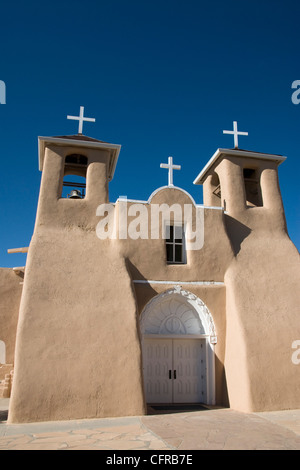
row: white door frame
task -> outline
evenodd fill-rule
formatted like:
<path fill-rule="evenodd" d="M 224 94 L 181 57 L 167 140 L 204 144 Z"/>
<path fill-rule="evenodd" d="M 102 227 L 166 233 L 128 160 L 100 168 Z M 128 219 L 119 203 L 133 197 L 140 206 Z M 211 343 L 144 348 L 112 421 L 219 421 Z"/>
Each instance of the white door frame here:
<path fill-rule="evenodd" d="M 166 291 L 150 300 L 142 311 L 140 324 L 142 343 L 144 338 L 155 339 L 206 339 L 206 377 L 207 397 L 206 404 L 211 405 L 215 405 L 216 401 L 215 392 L 215 345 L 217 341 L 217 337 L 214 323 L 211 315 L 207 307 L 202 300 L 197 297 L 196 295 L 184 290 L 179 285 Z M 195 321 L 189 331 L 183 324 L 179 329 L 179 335 L 166 330 L 166 319 L 170 317 L 164 308 L 160 308 L 161 304 L 166 305 L 165 302 L 174 300 L 187 306 L 187 310 L 190 317 L 189 324 L 191 324 L 191 316 L 195 315 Z M 196 316 L 198 319 L 198 324 L 196 324 Z M 176 314 L 172 316 L 176 319 Z"/>

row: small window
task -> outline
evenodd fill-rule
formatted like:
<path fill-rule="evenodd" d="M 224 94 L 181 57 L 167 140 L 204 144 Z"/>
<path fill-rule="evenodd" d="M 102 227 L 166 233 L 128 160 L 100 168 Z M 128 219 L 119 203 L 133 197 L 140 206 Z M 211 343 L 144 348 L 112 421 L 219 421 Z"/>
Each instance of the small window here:
<path fill-rule="evenodd" d="M 184 231 L 184 227 L 180 225 L 171 225 L 166 227 L 166 256 L 168 264 L 181 264 L 185 263 L 185 254 Z"/>

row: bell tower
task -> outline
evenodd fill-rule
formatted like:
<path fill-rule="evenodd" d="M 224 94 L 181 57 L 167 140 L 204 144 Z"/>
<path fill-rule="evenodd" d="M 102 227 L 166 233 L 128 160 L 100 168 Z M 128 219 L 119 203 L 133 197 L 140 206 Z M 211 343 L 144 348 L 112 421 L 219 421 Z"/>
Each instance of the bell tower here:
<path fill-rule="evenodd" d="M 289 347 L 299 329 L 299 254 L 288 235 L 283 204 L 278 179 L 278 167 L 286 160 L 284 156 L 243 150 L 238 148 L 231 149 L 219 148 L 193 183 L 203 185 L 204 206 L 218 206 L 223 208 L 223 222 L 230 240 L 233 256 L 226 269 L 224 280 L 226 291 L 226 340 L 224 365 L 230 406 L 235 409 L 250 412 L 254 411 L 291 408 L 299 406 L 299 395 L 296 391 L 299 387 L 299 378 L 291 361 Z"/>
<path fill-rule="evenodd" d="M 203 184 L 203 191 L 204 205 L 223 207 L 228 221 L 235 220 L 243 224 L 250 230 L 257 229 L 265 231 L 282 230 L 286 233 L 286 223 L 278 179 L 278 166 L 287 158 L 280 155 L 275 155 L 243 150 L 239 148 L 238 136 L 248 136 L 248 132 L 238 131 L 238 123 L 234 120 L 232 131 L 224 130 L 223 134 L 231 134 L 234 138 L 234 149 L 218 149 L 195 180 L 193 184 Z M 236 233 L 230 233 L 232 224 L 227 222 L 228 236 L 235 237 Z M 234 223 L 234 232 L 238 226 Z"/>
<path fill-rule="evenodd" d="M 39 168 L 42 172 L 42 176 L 36 224 L 58 226 L 87 223 L 88 218 L 93 219 L 96 212 L 96 208 L 99 204 L 108 202 L 108 184 L 113 178 L 121 147 L 120 145 L 111 144 L 78 134 L 79 135 L 51 137 L 39 137 Z M 69 193 L 65 198 L 62 190 L 67 186 Z M 72 175 L 72 181 L 65 181 L 66 177 Z M 79 176 L 83 182 L 78 182 Z"/>
<path fill-rule="evenodd" d="M 14 378 L 9 413 L 9 422 L 24 422 L 73 419 L 145 414 L 142 380 L 140 344 L 137 329 L 135 295 L 122 250 L 117 240 L 101 240 L 97 237 L 96 228 L 99 218 L 96 214 L 97 207 L 108 202 L 108 184 L 113 177 L 121 147 L 78 134 L 69 136 L 39 137 L 39 167 L 42 172 L 42 177 L 35 226 L 28 253 L 16 341 Z"/>
<path fill-rule="evenodd" d="M 282 156 L 235 149 L 225 149 L 219 148 L 197 177 L 193 183 L 203 185 L 203 195 L 204 205 L 223 207 L 226 215 L 248 225 L 250 229 L 277 230 L 286 230 L 286 223 L 278 179 L 278 166 L 287 158 Z"/>

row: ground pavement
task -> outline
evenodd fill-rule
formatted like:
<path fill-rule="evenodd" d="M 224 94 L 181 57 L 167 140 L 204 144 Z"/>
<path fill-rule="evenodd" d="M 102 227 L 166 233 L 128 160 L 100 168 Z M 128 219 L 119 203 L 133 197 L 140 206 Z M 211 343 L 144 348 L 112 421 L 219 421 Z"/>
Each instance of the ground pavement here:
<path fill-rule="evenodd" d="M 157 409 L 149 408 L 149 414 L 144 416 L 66 421 L 19 424 L 6 424 L 9 399 L 1 399 L 0 404 L 0 450 L 104 450 L 108 451 L 135 450 L 167 451 L 206 450 L 300 450 L 300 410 L 292 410 L 276 412 L 254 413 L 249 414 L 223 408 L 196 408 L 190 407 L 183 409 Z"/>

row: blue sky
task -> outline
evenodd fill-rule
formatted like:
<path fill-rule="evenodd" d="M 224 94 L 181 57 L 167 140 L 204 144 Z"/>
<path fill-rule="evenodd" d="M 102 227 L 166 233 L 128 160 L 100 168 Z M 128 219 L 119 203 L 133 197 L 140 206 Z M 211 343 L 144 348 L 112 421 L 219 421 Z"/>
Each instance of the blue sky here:
<path fill-rule="evenodd" d="M 190 0 L 138 0 L 34 1 L 1 2 L 1 46 L 0 79 L 6 83 L 6 105 L 0 104 L 1 211 L 0 266 L 19 266 L 24 264 L 24 255 L 7 255 L 7 248 L 28 246 L 33 232 L 41 175 L 38 169 L 38 136 L 77 134 L 77 123 L 66 119 L 67 115 L 77 115 L 82 105 L 87 116 L 96 118 L 96 123 L 84 123 L 83 134 L 122 146 L 115 177 L 110 184 L 110 200 L 115 201 L 119 195 L 146 200 L 155 188 L 167 184 L 167 171 L 160 168 L 160 163 L 167 162 L 169 154 L 183 168 L 174 173 L 174 184 L 188 191 L 198 203 L 202 203 L 202 188 L 192 182 L 218 147 L 233 148 L 233 138 L 221 132 L 231 128 L 234 120 L 238 121 L 239 129 L 249 133 L 249 137 L 239 137 L 240 148 L 261 152 L 280 154 L 288 157 L 278 170 L 290 237 L 299 249 L 299 181 L 300 159 L 299 150 L 300 106 L 292 103 L 292 82 L 300 78 L 299 45 L 300 41 L 299 26 L 300 5 L 299 1 L 259 0 L 198 1 Z"/>

